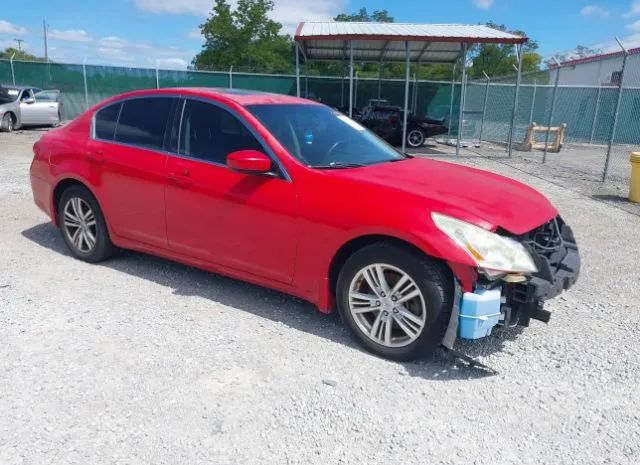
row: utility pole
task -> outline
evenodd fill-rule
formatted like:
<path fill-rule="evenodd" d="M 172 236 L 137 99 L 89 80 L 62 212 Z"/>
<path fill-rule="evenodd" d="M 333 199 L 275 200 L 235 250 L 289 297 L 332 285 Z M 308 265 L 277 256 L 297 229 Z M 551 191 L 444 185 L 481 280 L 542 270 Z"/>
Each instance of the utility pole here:
<path fill-rule="evenodd" d="M 48 56 L 48 46 L 47 27 L 46 20 L 43 20 L 43 31 L 44 43 L 45 61 L 47 62 L 49 61 Z"/>
<path fill-rule="evenodd" d="M 16 41 L 18 45 L 18 50 L 21 51 L 22 51 L 21 47 L 21 43 L 24 42 L 24 39 L 22 39 L 14 38 L 14 41 Z"/>

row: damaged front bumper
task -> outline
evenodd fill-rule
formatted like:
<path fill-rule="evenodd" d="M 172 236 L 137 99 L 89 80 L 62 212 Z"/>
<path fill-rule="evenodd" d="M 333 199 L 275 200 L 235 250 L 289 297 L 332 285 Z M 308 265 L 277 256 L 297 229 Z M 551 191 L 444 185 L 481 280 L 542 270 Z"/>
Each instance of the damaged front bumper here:
<path fill-rule="evenodd" d="M 451 349 L 457 337 L 465 339 L 476 339 L 488 336 L 496 325 L 511 326 L 528 326 L 532 319 L 548 322 L 551 315 L 544 307 L 544 302 L 557 296 L 574 285 L 578 278 L 581 264 L 579 252 L 572 230 L 559 216 L 523 236 L 510 236 L 523 244 L 529 251 L 539 271 L 518 284 L 498 279 L 491 280 L 486 277 L 478 281 L 473 293 L 463 293 L 456 285 L 456 297 L 449 327 L 442 342 L 444 346 Z"/>
<path fill-rule="evenodd" d="M 518 238 L 528 249 L 533 258 L 538 270 L 527 282 L 505 285 L 503 291 L 505 301 L 502 306 L 504 317 L 503 323 L 510 326 L 517 325 L 528 326 L 531 319 L 548 322 L 551 314 L 543 308 L 544 302 L 557 296 L 574 285 L 580 274 L 581 261 L 577 245 L 571 228 L 563 222 L 562 218 L 558 217 L 525 235 Z"/>

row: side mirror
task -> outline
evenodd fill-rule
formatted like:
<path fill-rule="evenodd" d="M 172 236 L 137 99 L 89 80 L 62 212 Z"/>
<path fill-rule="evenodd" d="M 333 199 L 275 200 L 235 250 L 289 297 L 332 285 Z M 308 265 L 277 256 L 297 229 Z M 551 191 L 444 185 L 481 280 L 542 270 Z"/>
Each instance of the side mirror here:
<path fill-rule="evenodd" d="M 34 104 L 36 101 L 34 97 L 30 97 L 24 100 L 23 101 L 27 104 Z"/>
<path fill-rule="evenodd" d="M 265 154 L 259 151 L 253 150 L 238 150 L 227 155 L 227 165 L 231 170 L 248 174 L 263 174 L 269 172 L 272 164 L 270 158 Z"/>

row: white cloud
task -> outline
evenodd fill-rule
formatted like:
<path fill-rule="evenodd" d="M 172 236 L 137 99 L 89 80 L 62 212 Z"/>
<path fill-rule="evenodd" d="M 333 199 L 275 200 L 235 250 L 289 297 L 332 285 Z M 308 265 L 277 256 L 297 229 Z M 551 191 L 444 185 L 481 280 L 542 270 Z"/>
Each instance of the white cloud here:
<path fill-rule="evenodd" d="M 16 41 L 12 39 L 4 39 L 0 40 L 0 50 L 3 50 L 7 48 L 12 48 L 17 49 L 18 47 Z M 33 52 L 32 48 L 28 42 L 23 42 L 22 41 L 21 46 L 22 51 L 26 51 L 28 53 L 33 53 Z"/>
<path fill-rule="evenodd" d="M 271 17 L 282 24 L 284 33 L 293 33 L 299 21 L 322 21 L 331 20 L 334 16 L 343 11 L 348 4 L 348 0 L 329 0 L 312 2 L 302 2 L 298 0 L 274 0 L 275 5 Z M 139 9 L 155 13 L 185 14 L 186 13 L 206 17 L 212 9 L 213 4 L 212 0 L 133 0 Z M 494 0 L 473 0 L 477 3 L 487 3 L 489 7 Z M 235 7 L 236 1 L 230 0 L 231 7 Z"/>
<path fill-rule="evenodd" d="M 157 60 L 158 68 L 181 69 L 186 69 L 188 65 L 187 61 L 182 58 L 175 57 L 171 58 L 162 58 Z"/>
<path fill-rule="evenodd" d="M 476 8 L 483 9 L 488 9 L 493 5 L 494 1 L 495 0 L 473 0 L 473 3 Z"/>
<path fill-rule="evenodd" d="M 49 31 L 48 38 L 55 39 L 64 41 L 79 42 L 90 42 L 92 39 L 89 34 L 85 31 L 81 29 L 77 29 L 61 30 L 54 29 Z"/>
<path fill-rule="evenodd" d="M 126 39 L 115 36 L 108 36 L 100 39 L 99 42 L 100 46 L 106 48 L 125 48 L 128 44 L 128 40 Z"/>
<path fill-rule="evenodd" d="M 195 28 L 187 33 L 187 38 L 197 40 L 202 40 L 203 36 L 201 32 L 200 28 Z"/>
<path fill-rule="evenodd" d="M 628 18 L 638 16 L 640 15 L 640 0 L 636 0 L 631 3 L 629 11 L 623 15 L 623 17 Z"/>
<path fill-rule="evenodd" d="M 596 5 L 587 5 L 581 9 L 580 14 L 583 16 L 592 17 L 605 18 L 610 16 L 610 12 L 606 9 L 600 6 Z"/>
<path fill-rule="evenodd" d="M 103 47 L 99 47 L 97 51 L 99 57 L 112 61 L 129 62 L 133 61 L 135 59 L 134 55 L 126 52 L 119 48 Z"/>
<path fill-rule="evenodd" d="M 190 13 L 200 15 L 206 15 L 213 8 L 213 2 L 209 0 L 134 0 L 134 2 L 139 9 L 156 13 L 168 13 L 175 14 Z"/>
<path fill-rule="evenodd" d="M 636 21 L 632 23 L 625 26 L 628 29 L 635 33 L 640 33 L 640 20 L 636 20 Z"/>
<path fill-rule="evenodd" d="M 105 37 L 99 41 L 99 45 L 97 49 L 89 50 L 87 63 L 112 63 L 116 64 L 121 63 L 131 66 L 134 62 L 136 67 L 137 66 L 154 68 L 157 64 L 160 68 L 177 69 L 185 69 L 195 54 L 194 50 L 186 50 L 173 46 L 166 46 L 143 42 L 130 42 L 124 39 L 116 37 Z"/>
<path fill-rule="evenodd" d="M 9 34 L 13 35 L 22 36 L 26 35 L 28 31 L 25 27 L 18 26 L 5 20 L 0 20 L 0 33 L 5 34 Z"/>

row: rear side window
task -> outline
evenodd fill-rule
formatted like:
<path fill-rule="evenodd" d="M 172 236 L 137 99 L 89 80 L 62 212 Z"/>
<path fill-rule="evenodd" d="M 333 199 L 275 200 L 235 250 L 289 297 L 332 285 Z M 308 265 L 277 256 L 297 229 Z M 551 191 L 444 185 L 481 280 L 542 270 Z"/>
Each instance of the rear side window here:
<path fill-rule="evenodd" d="M 187 100 L 184 109 L 179 146 L 180 154 L 219 164 L 226 164 L 226 158 L 229 153 L 239 150 L 262 150 L 260 143 L 236 117 L 229 112 L 217 106 L 203 102 L 192 100 Z"/>
<path fill-rule="evenodd" d="M 156 150 L 162 150 L 163 146 L 167 122 L 171 113 L 173 103 L 175 99 L 170 97 L 155 97 L 151 98 L 141 98 L 124 101 L 116 129 L 115 141 Z"/>
<path fill-rule="evenodd" d="M 106 107 L 98 111 L 95 116 L 95 137 L 99 139 L 111 141 L 114 137 L 115 129 L 122 103 L 117 103 Z"/>

